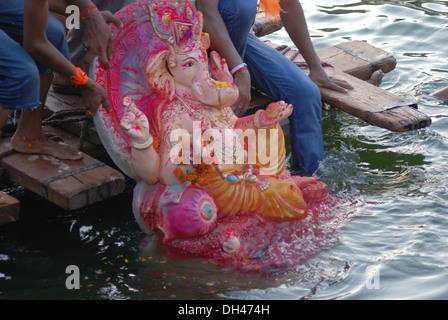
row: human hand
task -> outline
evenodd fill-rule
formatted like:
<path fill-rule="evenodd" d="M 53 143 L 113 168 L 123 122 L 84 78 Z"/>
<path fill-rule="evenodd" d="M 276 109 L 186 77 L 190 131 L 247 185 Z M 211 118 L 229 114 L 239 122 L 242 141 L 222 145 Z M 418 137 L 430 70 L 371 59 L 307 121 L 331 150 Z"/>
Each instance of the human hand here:
<path fill-rule="evenodd" d="M 355 88 L 351 84 L 344 80 L 328 76 L 323 67 L 322 67 L 317 70 L 310 70 L 309 76 L 314 83 L 319 87 L 325 88 L 333 90 L 344 93 L 348 93 L 348 90 Z"/>
<path fill-rule="evenodd" d="M 149 123 L 147 118 L 145 114 L 138 109 L 134 102 L 131 98 L 125 96 L 123 99 L 124 111 L 124 115 L 120 123 L 121 126 L 130 137 L 131 141 L 136 144 L 144 144 L 151 139 L 151 135 L 149 131 Z"/>
<path fill-rule="evenodd" d="M 102 66 L 107 69 L 111 67 L 109 61 L 112 57 L 114 46 L 112 33 L 107 23 L 114 23 L 117 27 L 122 28 L 123 26 L 120 20 L 109 11 L 101 11 L 101 14 L 97 15 L 93 15 L 83 21 L 84 30 L 83 32 L 82 41 L 87 50 L 87 53 L 84 59 L 84 63 L 89 64 L 95 56 L 98 56 Z"/>
<path fill-rule="evenodd" d="M 93 116 L 100 106 L 101 105 L 108 111 L 110 111 L 110 104 L 107 98 L 107 95 L 104 89 L 100 85 L 89 79 L 85 85 L 80 86 L 84 104 L 87 110 L 87 116 Z"/>
<path fill-rule="evenodd" d="M 237 100 L 232 108 L 237 117 L 241 117 L 245 114 L 250 103 L 251 99 L 251 83 L 249 71 L 245 69 L 236 74 L 234 81 L 238 88 L 239 92 L 238 100 Z"/>
<path fill-rule="evenodd" d="M 261 110 L 257 111 L 254 117 L 254 126 L 260 129 L 263 128 L 267 128 L 275 124 L 279 123 L 283 120 L 287 118 L 291 115 L 293 110 L 293 106 L 282 101 L 277 101 L 279 102 L 274 102 L 269 104 L 266 110 Z"/>

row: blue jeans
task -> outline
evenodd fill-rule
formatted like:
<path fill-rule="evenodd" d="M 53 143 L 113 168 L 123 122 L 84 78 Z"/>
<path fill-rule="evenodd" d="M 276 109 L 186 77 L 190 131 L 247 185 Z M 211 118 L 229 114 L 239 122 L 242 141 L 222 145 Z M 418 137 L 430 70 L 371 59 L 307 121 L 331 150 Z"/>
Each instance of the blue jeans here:
<path fill-rule="evenodd" d="M 312 175 L 318 167 L 320 161 L 324 160 L 324 148 L 322 130 L 322 108 L 320 91 L 314 83 L 302 70 L 276 50 L 268 46 L 251 32 L 256 13 L 256 0 L 220 0 L 218 8 L 235 47 L 248 67 L 251 77 L 252 86 L 268 94 L 277 100 L 282 100 L 293 105 L 293 114 L 289 117 L 290 129 L 290 140 L 294 166 L 303 170 L 305 175 Z"/>
<path fill-rule="evenodd" d="M 39 104 L 40 74 L 47 74 L 53 71 L 39 64 L 22 48 L 23 38 L 24 0 L 0 0 L 0 106 L 11 109 L 15 109 L 36 108 Z M 65 30 L 63 25 L 57 19 L 50 15 L 46 34 L 48 39 L 65 57 L 69 59 L 69 53 L 65 35 Z"/>

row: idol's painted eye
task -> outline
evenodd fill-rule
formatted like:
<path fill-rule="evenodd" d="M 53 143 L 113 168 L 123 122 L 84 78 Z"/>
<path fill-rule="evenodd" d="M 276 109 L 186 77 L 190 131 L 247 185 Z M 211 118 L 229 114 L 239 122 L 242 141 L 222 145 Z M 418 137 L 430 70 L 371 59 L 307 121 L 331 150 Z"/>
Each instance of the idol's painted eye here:
<path fill-rule="evenodd" d="M 195 58 L 187 58 L 183 60 L 182 67 L 186 67 L 189 68 L 193 66 L 194 66 L 194 64 L 198 62 Z"/>

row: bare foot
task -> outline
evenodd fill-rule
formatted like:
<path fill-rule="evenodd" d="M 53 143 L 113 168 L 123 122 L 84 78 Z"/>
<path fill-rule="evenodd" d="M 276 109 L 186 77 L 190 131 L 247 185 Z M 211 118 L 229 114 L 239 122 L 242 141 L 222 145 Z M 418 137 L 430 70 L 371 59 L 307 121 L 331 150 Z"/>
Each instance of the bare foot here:
<path fill-rule="evenodd" d="M 44 136 L 42 139 L 37 139 L 32 141 L 25 139 L 21 140 L 15 136 L 11 140 L 11 144 L 14 150 L 18 152 L 32 154 L 44 154 L 49 155 L 62 160 L 79 160 L 83 158 L 83 153 L 63 143 L 54 141 L 49 138 Z"/>
<path fill-rule="evenodd" d="M 381 83 L 384 76 L 384 72 L 381 70 L 376 70 L 367 81 L 369 83 L 376 86 L 380 86 Z"/>

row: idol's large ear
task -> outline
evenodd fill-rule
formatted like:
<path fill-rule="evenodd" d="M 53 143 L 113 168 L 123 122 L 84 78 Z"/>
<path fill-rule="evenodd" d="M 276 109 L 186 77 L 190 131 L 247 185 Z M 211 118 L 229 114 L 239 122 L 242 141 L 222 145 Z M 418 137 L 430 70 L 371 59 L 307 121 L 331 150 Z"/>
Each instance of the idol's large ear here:
<path fill-rule="evenodd" d="M 151 55 L 148 59 L 145 72 L 148 83 L 158 94 L 170 100 L 173 98 L 175 90 L 175 83 L 174 79 L 170 74 L 168 70 L 168 59 L 170 55 L 170 50 L 166 49 L 157 52 Z"/>
<path fill-rule="evenodd" d="M 201 38 L 202 44 L 203 46 L 206 50 L 210 48 L 211 42 L 209 34 L 204 32 L 203 34 L 202 32 L 202 40 Z"/>

